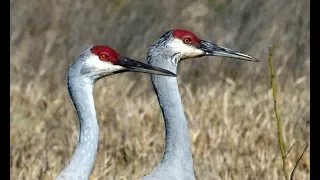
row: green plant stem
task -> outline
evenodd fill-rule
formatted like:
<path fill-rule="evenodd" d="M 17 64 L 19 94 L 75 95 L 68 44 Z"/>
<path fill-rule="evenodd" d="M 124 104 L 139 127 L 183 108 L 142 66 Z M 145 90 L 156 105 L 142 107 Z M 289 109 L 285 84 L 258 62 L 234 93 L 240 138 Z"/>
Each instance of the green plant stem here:
<path fill-rule="evenodd" d="M 288 174 L 286 170 L 286 153 L 285 148 L 282 131 L 282 126 L 279 114 L 278 115 L 277 98 L 277 91 L 276 86 L 274 69 L 273 62 L 273 56 L 272 47 L 269 47 L 269 62 L 271 77 L 271 84 L 273 92 L 274 104 L 274 108 L 277 124 L 278 137 L 279 145 L 282 157 L 283 166 L 283 170 L 284 174 L 286 180 L 289 180 L 289 178 Z"/>

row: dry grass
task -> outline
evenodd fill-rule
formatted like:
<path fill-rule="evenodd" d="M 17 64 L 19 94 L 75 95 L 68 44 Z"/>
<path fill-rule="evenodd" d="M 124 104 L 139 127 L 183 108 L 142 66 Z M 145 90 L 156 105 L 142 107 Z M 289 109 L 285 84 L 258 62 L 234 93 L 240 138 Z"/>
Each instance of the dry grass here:
<path fill-rule="evenodd" d="M 264 179 L 268 180 L 283 179 L 281 155 L 278 148 L 276 123 L 274 117 L 272 94 L 268 70 L 268 46 L 275 43 L 278 47 L 275 56 L 277 71 L 279 112 L 282 119 L 284 138 L 287 146 L 299 141 L 289 155 L 287 161 L 287 169 L 292 169 L 304 146 L 304 141 L 309 141 L 310 99 L 310 64 L 309 1 L 258 1 L 253 0 L 237 1 L 184 1 L 180 3 L 170 0 L 155 5 L 152 1 L 121 0 L 113 1 L 47 1 L 41 0 L 35 3 L 25 0 L 17 1 L 11 0 L 11 63 L 10 121 L 11 129 L 10 136 L 11 146 L 10 163 L 12 179 L 53 179 L 69 160 L 74 150 L 78 137 L 78 122 L 65 86 L 65 75 L 72 60 L 89 44 L 108 44 L 123 54 L 139 60 L 144 59 L 148 46 L 167 30 L 178 27 L 186 28 L 193 31 L 202 39 L 213 40 L 218 44 L 248 53 L 260 59 L 261 63 L 252 63 L 220 58 L 204 58 L 182 62 L 179 68 L 180 89 L 187 118 L 191 137 L 195 171 L 198 179 Z M 164 149 L 164 125 L 156 97 L 153 92 L 148 74 L 125 73 L 108 77 L 98 82 L 94 93 L 100 128 L 99 152 L 91 179 L 136 179 L 151 171 L 160 160 Z M 295 173 L 295 179 L 310 179 L 310 154 L 308 150 L 300 162 Z"/>

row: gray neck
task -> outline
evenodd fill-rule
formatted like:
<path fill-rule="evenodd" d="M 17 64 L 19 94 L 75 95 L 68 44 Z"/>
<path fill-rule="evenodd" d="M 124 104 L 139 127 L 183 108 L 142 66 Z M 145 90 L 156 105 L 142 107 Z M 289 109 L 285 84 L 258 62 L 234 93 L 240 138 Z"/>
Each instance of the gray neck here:
<path fill-rule="evenodd" d="M 63 171 L 60 173 L 56 179 L 67 179 L 88 180 L 94 165 L 94 163 L 98 146 L 98 142 L 99 128 L 97 122 L 93 96 L 93 82 L 89 81 L 86 79 L 79 77 L 72 77 L 68 76 L 68 89 L 79 119 L 80 129 L 79 141 L 75 151 L 70 161 Z"/>
<path fill-rule="evenodd" d="M 194 174 L 193 166 L 193 162 L 188 130 L 187 121 L 184 113 L 176 77 L 169 77 L 165 76 L 151 75 L 152 83 L 156 93 L 161 108 L 165 123 L 166 134 L 165 139 L 165 150 L 163 158 L 158 168 L 162 166 L 177 167 L 184 172 L 190 173 Z M 172 72 L 177 72 L 177 63 L 179 59 L 179 56 L 164 57 L 158 54 L 157 56 L 149 56 L 148 63 L 151 65 L 166 69 Z"/>

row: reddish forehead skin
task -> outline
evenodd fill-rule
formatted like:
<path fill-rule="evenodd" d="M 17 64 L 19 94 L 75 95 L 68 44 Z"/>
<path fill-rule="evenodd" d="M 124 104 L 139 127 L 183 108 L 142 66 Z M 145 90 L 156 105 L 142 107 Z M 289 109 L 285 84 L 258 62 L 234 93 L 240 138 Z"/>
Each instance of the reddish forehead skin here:
<path fill-rule="evenodd" d="M 190 38 L 192 40 L 191 44 L 195 46 L 199 46 L 200 44 L 200 39 L 193 33 L 187 30 L 179 29 L 175 29 L 174 31 L 173 29 L 172 36 L 175 38 L 181 39 L 182 40 L 186 38 Z"/>
<path fill-rule="evenodd" d="M 115 64 L 119 61 L 120 57 L 120 54 L 118 53 L 113 49 L 107 46 L 103 45 L 97 45 L 93 47 L 92 46 L 91 51 L 92 53 L 98 56 L 103 55 L 101 54 L 107 55 L 107 59 L 103 60 L 105 61 L 108 61 L 114 64 Z"/>

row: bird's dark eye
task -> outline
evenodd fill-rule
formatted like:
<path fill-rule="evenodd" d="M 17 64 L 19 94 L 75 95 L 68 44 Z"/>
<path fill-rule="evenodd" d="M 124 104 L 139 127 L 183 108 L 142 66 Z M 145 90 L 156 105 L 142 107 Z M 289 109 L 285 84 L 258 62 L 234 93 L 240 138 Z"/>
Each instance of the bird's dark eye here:
<path fill-rule="evenodd" d="M 191 39 L 190 38 L 187 38 L 183 39 L 183 41 L 185 44 L 189 44 L 191 41 Z"/>
<path fill-rule="evenodd" d="M 101 54 L 100 56 L 99 54 L 99 59 L 102 60 L 103 60 L 107 59 L 107 55 L 103 54 Z"/>

